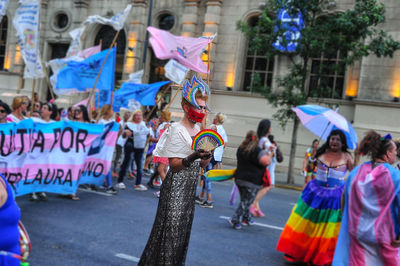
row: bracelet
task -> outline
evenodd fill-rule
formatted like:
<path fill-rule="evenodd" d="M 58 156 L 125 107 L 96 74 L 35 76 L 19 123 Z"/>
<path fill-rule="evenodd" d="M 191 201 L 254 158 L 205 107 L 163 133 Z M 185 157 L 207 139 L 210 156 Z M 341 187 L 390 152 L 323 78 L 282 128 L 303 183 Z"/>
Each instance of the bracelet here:
<path fill-rule="evenodd" d="M 190 167 L 191 164 L 187 158 L 188 157 L 182 159 L 182 165 L 186 167 Z"/>

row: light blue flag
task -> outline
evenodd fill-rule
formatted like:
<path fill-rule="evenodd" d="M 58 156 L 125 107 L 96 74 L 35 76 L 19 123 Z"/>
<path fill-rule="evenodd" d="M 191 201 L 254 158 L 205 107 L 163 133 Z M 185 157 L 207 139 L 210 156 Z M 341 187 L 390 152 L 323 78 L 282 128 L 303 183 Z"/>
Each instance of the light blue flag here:
<path fill-rule="evenodd" d="M 57 94 L 66 94 L 74 92 L 84 92 L 93 88 L 97 75 L 99 72 L 105 58 L 108 52 L 108 48 L 99 53 L 93 55 L 82 61 L 71 61 L 66 64 L 68 65 L 61 69 L 58 75 L 57 82 L 55 90 Z M 115 66 L 116 56 L 116 49 L 114 46 L 110 52 L 107 59 L 96 86 L 96 90 L 100 91 L 100 106 L 111 103 L 111 92 L 114 87 Z M 96 102 L 98 97 L 96 95 Z"/>
<path fill-rule="evenodd" d="M 155 98 L 157 93 L 161 87 L 171 82 L 172 81 L 164 81 L 151 84 L 123 83 L 120 89 L 115 92 L 114 93 L 113 110 L 117 112 L 120 111 L 120 108 L 128 108 L 129 100 L 133 99 L 137 101 L 142 105 L 149 106 L 155 106 Z"/>

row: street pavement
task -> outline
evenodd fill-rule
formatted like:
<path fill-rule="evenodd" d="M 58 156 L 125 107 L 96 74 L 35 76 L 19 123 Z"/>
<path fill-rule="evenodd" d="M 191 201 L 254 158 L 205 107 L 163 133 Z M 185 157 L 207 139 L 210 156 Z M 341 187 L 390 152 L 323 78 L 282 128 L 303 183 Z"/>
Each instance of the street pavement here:
<path fill-rule="evenodd" d="M 79 202 L 63 198 L 55 194 L 49 194 L 49 201 L 30 202 L 27 196 L 18 197 L 17 202 L 21 209 L 22 220 L 29 233 L 32 244 L 32 250 L 29 260 L 31 266 L 44 265 L 136 265 L 140 257 L 150 233 L 155 216 L 158 200 L 153 194 L 154 190 L 143 192 L 133 190 L 134 181 L 126 179 L 127 190 L 120 190 L 119 195 L 113 196 L 103 193 L 84 190 L 78 190 Z M 231 228 L 227 220 L 235 211 L 239 198 L 237 198 L 235 206 L 230 206 L 229 201 L 232 185 L 232 181 L 213 183 L 213 197 L 214 209 L 202 208 L 197 205 L 186 262 L 186 265 L 285 265 L 281 254 L 276 251 L 276 245 L 283 227 L 298 197 L 300 192 L 295 190 L 275 188 L 260 202 L 266 217 L 262 218 L 255 218 L 256 224 L 250 227 L 244 227 L 240 230 L 235 230 Z M 144 176 L 143 183 L 147 183 L 148 179 Z"/>

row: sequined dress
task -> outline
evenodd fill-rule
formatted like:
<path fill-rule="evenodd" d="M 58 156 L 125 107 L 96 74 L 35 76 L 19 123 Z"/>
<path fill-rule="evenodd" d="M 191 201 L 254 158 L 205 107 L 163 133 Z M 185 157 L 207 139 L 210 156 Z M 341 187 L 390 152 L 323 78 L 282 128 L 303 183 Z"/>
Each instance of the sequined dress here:
<path fill-rule="evenodd" d="M 344 180 L 347 170 L 346 165 L 342 165 L 330 167 L 318 160 L 317 165 L 316 178 L 310 181 L 304 189 L 285 226 L 277 245 L 277 250 L 284 253 L 289 256 L 295 261 L 300 262 L 312 263 L 316 265 L 324 265 L 332 263 L 334 253 L 342 219 L 342 213 L 340 203 L 341 197 L 344 187 Z"/>
<path fill-rule="evenodd" d="M 161 188 L 159 202 L 156 216 L 151 233 L 138 265 L 184 265 L 189 242 L 194 214 L 194 209 L 196 188 L 200 171 L 200 162 L 196 161 L 189 167 L 185 168 L 180 171 L 175 173 L 169 170 Z M 184 127 L 178 123 L 173 123 L 164 133 L 158 143 L 154 153 L 157 156 L 171 158 L 171 157 L 184 158 L 192 153 L 191 146 L 192 138 Z"/>

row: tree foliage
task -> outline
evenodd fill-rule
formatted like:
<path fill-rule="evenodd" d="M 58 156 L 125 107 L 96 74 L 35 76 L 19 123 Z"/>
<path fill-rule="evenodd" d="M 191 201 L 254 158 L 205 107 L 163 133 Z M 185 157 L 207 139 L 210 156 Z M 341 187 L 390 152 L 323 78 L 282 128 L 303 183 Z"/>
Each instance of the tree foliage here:
<path fill-rule="evenodd" d="M 342 71 L 363 57 L 373 55 L 380 57 L 393 56 L 394 52 L 400 48 L 400 43 L 396 41 L 379 26 L 385 22 L 385 5 L 374 0 L 354 0 L 354 6 L 348 10 L 340 12 L 330 5 L 330 0 L 270 0 L 262 10 L 256 25 L 250 25 L 245 21 L 240 21 L 236 24 L 240 30 L 245 33 L 249 41 L 249 52 L 256 52 L 270 58 L 277 56 L 286 56 L 291 63 L 287 74 L 276 79 L 276 88 L 267 87 L 258 82 L 259 78 L 255 74 L 252 91 L 262 92 L 268 100 L 278 111 L 273 115 L 283 126 L 291 119 L 296 119 L 294 114 L 290 109 L 295 106 L 305 104 L 310 97 L 317 98 L 322 98 L 326 95 L 330 95 L 333 89 L 323 84 L 319 84 L 317 88 L 310 92 L 306 86 L 306 81 L 309 76 L 312 59 L 321 57 L 322 52 L 327 57 L 335 55 L 340 51 L 341 60 L 331 60 L 327 66 L 323 66 L 317 75 L 321 78 L 324 71 Z M 282 22 L 277 16 L 279 10 L 284 9 L 292 16 L 301 13 L 305 26 L 298 29 L 301 35 L 296 50 L 292 52 L 278 51 L 272 45 L 279 39 L 284 46 L 291 42 L 285 38 L 285 28 Z M 295 120 L 294 132 L 292 136 L 292 149 L 295 149 L 296 141 L 296 136 L 298 121 Z M 291 150 L 291 162 L 295 155 L 295 150 Z M 292 175 L 293 169 L 289 169 L 289 176 Z M 293 182 L 293 176 L 287 180 Z M 289 26 L 296 26 L 295 22 Z"/>

